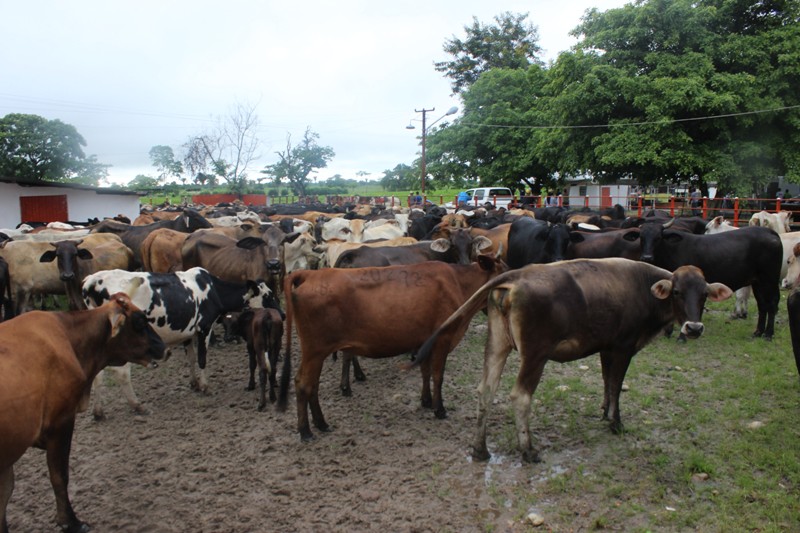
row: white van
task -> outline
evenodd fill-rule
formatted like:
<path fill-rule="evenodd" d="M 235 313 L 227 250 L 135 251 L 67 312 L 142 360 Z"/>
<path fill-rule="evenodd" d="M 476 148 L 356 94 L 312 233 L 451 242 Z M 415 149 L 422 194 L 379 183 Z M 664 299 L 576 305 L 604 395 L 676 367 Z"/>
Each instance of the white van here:
<path fill-rule="evenodd" d="M 481 187 L 470 189 L 465 191 L 469 197 L 468 205 L 473 207 L 478 206 L 483 206 L 486 202 L 490 203 L 498 208 L 503 207 L 507 209 L 514 199 L 514 195 L 510 189 L 505 187 Z M 447 207 L 454 207 L 452 202 L 445 205 Z"/>

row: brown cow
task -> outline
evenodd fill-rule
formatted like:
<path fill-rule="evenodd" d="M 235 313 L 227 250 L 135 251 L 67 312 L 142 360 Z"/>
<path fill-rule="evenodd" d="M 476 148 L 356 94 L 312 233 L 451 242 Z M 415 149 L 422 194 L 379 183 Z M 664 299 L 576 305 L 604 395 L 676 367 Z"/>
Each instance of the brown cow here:
<path fill-rule="evenodd" d="M 192 234 L 184 243 L 181 252 L 184 269 L 200 266 L 216 276 L 226 281 L 242 283 L 248 280 L 265 279 L 269 287 L 277 297 L 282 287 L 281 283 L 285 272 L 285 264 L 283 260 L 283 243 L 292 242 L 301 235 L 295 232 L 287 234 L 275 225 L 270 225 L 262 234 L 262 238 L 248 237 L 238 240 L 222 235 L 211 233 Z"/>
<path fill-rule="evenodd" d="M 137 309 L 125 294 L 116 294 L 111 302 L 95 310 L 74 312 L 50 312 L 34 311 L 0 324 L 0 444 L 0 530 L 8 532 L 6 509 L 14 487 L 13 465 L 31 445 L 46 450 L 48 470 L 56 499 L 57 523 L 64 532 L 86 532 L 90 527 L 78 519 L 72 507 L 68 492 L 70 450 L 76 414 L 86 407 L 93 378 L 105 366 L 133 362 L 147 366 L 164 356 L 165 345 L 148 323 L 144 313 Z"/>
<path fill-rule="evenodd" d="M 519 448 L 525 461 L 539 462 L 539 455 L 531 446 L 529 419 L 531 398 L 538 385 L 547 361 L 568 362 L 600 352 L 604 385 L 603 417 L 611 420 L 611 430 L 618 434 L 623 428 L 620 417 L 619 397 L 625 374 L 633 356 L 674 322 L 681 323 L 681 332 L 690 338 L 699 338 L 704 328 L 701 319 L 706 298 L 716 301 L 728 298 L 733 291 L 721 283 L 707 283 L 701 270 L 692 266 L 681 267 L 673 273 L 646 263 L 618 258 L 604 259 L 579 259 L 550 264 L 533 264 L 496 277 L 479 290 L 444 323 L 419 350 L 415 364 L 423 365 L 443 359 L 461 340 L 471 319 L 477 311 L 488 304 L 488 332 L 483 375 L 479 389 L 478 431 L 472 456 L 481 461 L 490 458 L 485 439 L 488 412 L 509 352 L 513 349 L 519 350 L 521 361 L 519 374 L 511 394 L 515 414 Z"/>
<path fill-rule="evenodd" d="M 287 347 L 284 357 L 291 357 L 291 325 L 295 322 L 302 353 L 301 360 L 295 381 L 297 404 L 298 429 L 303 440 L 313 439 L 308 420 L 309 403 L 315 427 L 323 431 L 328 431 L 319 403 L 318 391 L 320 375 L 324 360 L 339 349 L 350 355 L 378 358 L 391 357 L 416 350 L 449 313 L 458 308 L 470 295 L 487 281 L 506 269 L 505 264 L 489 256 L 480 256 L 478 262 L 467 265 L 456 265 L 439 262 L 429 262 L 411 265 L 374 268 L 334 269 L 295 272 L 287 277 L 285 282 L 287 314 Z M 447 415 L 441 398 L 441 388 L 447 354 L 422 365 L 422 405 L 434 408 L 437 417 L 443 418 Z M 282 378 L 279 406 L 285 407 L 289 376 L 285 373 Z M 433 396 L 430 385 L 431 373 L 433 377 Z"/>
<path fill-rule="evenodd" d="M 269 394 L 271 403 L 276 401 L 276 374 L 283 333 L 283 323 L 284 317 L 279 309 L 271 308 L 261 308 L 259 309 L 247 309 L 239 313 L 235 321 L 231 326 L 230 333 L 240 336 L 245 339 L 248 352 L 250 373 L 247 390 L 255 390 L 255 368 L 259 367 L 259 384 L 260 390 L 258 410 L 263 411 L 266 406 L 266 381 L 269 374 L 270 389 Z M 284 357 L 284 366 L 288 365 L 289 357 Z"/>

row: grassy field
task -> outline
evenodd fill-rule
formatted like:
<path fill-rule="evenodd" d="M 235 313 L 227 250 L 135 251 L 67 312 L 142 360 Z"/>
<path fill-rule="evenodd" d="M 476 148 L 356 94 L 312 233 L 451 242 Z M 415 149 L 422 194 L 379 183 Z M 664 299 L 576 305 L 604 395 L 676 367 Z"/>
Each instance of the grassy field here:
<path fill-rule="evenodd" d="M 626 433 L 619 437 L 611 435 L 606 423 L 601 421 L 602 381 L 598 356 L 566 364 L 549 363 L 534 398 L 531 419 L 532 434 L 545 454 L 541 470 L 529 479 L 491 479 L 492 494 L 520 521 L 532 510 L 545 516 L 550 530 L 573 531 L 576 524 L 592 524 L 591 528 L 631 531 L 800 531 L 800 381 L 792 353 L 786 313 L 786 293 L 783 293 L 774 341 L 751 338 L 756 310 L 752 304 L 748 320 L 730 320 L 732 301 L 711 304 L 703 317 L 707 332 L 699 340 L 680 344 L 673 338 L 660 338 L 634 357 L 625 382 L 630 389 L 621 396 L 621 411 Z M 520 364 L 514 351 L 504 372 L 489 431 L 495 457 L 518 458 L 513 416 L 508 397 Z M 448 372 L 467 383 L 479 382 L 484 335 L 465 340 L 448 360 Z"/>

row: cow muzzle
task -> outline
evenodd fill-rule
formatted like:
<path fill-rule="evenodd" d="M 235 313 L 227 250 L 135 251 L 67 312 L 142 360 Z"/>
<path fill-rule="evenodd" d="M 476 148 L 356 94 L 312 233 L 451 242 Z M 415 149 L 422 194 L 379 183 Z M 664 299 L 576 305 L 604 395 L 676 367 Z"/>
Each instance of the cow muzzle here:
<path fill-rule="evenodd" d="M 266 262 L 267 268 L 271 273 L 279 273 L 281 269 L 281 265 L 279 260 L 270 260 Z"/>
<path fill-rule="evenodd" d="M 695 339 L 700 337 L 704 331 L 704 325 L 700 322 L 692 322 L 687 321 L 683 325 L 681 329 L 681 333 L 690 339 Z"/>
<path fill-rule="evenodd" d="M 61 272 L 60 275 L 60 280 L 64 282 L 69 282 L 75 279 L 75 273 Z"/>

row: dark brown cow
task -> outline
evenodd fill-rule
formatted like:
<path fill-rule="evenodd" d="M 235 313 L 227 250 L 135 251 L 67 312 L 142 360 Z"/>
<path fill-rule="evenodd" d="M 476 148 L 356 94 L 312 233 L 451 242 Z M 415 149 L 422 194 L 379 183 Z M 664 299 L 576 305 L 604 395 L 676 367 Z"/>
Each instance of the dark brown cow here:
<path fill-rule="evenodd" d="M 231 328 L 231 334 L 243 337 L 246 342 L 249 360 L 249 368 L 250 372 L 247 390 L 255 390 L 255 368 L 259 367 L 259 382 L 260 390 L 258 410 L 263 411 L 266 406 L 266 382 L 268 374 L 270 386 L 269 394 L 271 403 L 276 401 L 276 374 L 283 333 L 283 317 L 279 309 L 269 308 L 261 309 L 247 309 L 239 313 Z M 284 358 L 284 367 L 288 364 L 289 356 Z"/>
<path fill-rule="evenodd" d="M 449 313 L 458 308 L 470 295 L 487 281 L 506 269 L 505 264 L 489 256 L 480 256 L 478 262 L 467 265 L 454 265 L 436 261 L 404 266 L 349 269 L 327 269 L 315 271 L 297 271 L 286 277 L 287 347 L 284 357 L 289 358 L 291 354 L 291 325 L 295 323 L 302 352 L 301 361 L 295 380 L 297 403 L 298 429 L 303 440 L 313 439 L 308 420 L 309 403 L 315 427 L 323 431 L 328 431 L 319 403 L 318 391 L 320 375 L 324 360 L 339 349 L 351 355 L 379 358 L 393 357 L 416 350 Z M 432 407 L 441 419 L 447 415 L 440 395 L 446 358 L 446 354 L 420 366 L 423 380 L 421 397 L 423 406 Z M 279 406 L 285 406 L 289 375 L 282 375 Z M 433 396 L 430 385 L 431 374 L 433 378 Z"/>
<path fill-rule="evenodd" d="M 46 450 L 48 470 L 56 499 L 58 525 L 66 532 L 84 532 L 89 530 L 88 525 L 79 520 L 73 510 L 68 493 L 70 449 L 76 414 L 87 406 L 92 381 L 96 374 L 107 365 L 119 365 L 131 362 L 147 365 L 164 356 L 165 345 L 149 325 L 145 316 L 124 294 L 116 294 L 111 302 L 95 310 L 74 312 L 51 312 L 33 311 L 0 324 L 0 450 L 0 530 L 8 532 L 6 509 L 14 487 L 13 464 L 32 446 Z"/>
<path fill-rule="evenodd" d="M 475 459 L 486 460 L 489 456 L 486 441 L 486 428 L 489 409 L 508 355 L 514 347 L 519 351 L 521 359 L 520 371 L 511 394 L 515 414 L 519 448 L 525 461 L 539 461 L 538 453 L 531 446 L 529 419 L 531 398 L 537 387 L 547 361 L 568 362 L 600 352 L 604 385 L 603 417 L 611 420 L 611 430 L 618 434 L 623 429 L 619 407 L 619 397 L 625 374 L 633 356 L 668 326 L 677 321 L 686 337 L 697 338 L 703 333 L 702 312 L 707 297 L 714 301 L 724 300 L 733 293 L 728 287 L 719 283 L 707 284 L 701 270 L 693 266 L 683 266 L 673 273 L 646 263 L 617 258 L 605 259 L 579 259 L 551 264 L 531 265 L 496 277 L 479 290 L 444 323 L 419 350 L 415 365 L 443 359 L 461 340 L 473 315 L 488 303 L 488 332 L 483 375 L 479 390 L 478 431 L 473 450 Z"/>
<path fill-rule="evenodd" d="M 800 373 L 800 288 L 795 288 L 787 299 L 787 305 L 789 325 L 793 352 L 799 375 Z"/>
<path fill-rule="evenodd" d="M 184 269 L 200 266 L 223 280 L 241 283 L 249 279 L 265 279 L 269 287 L 277 297 L 282 289 L 282 281 L 285 274 L 285 264 L 283 258 L 283 243 L 292 242 L 299 237 L 300 233 L 287 234 L 275 225 L 270 225 L 262 234 L 262 238 L 248 237 L 238 240 L 222 235 L 211 233 L 192 234 L 184 243 L 181 252 Z"/>
<path fill-rule="evenodd" d="M 641 255 L 641 247 L 638 229 L 627 229 L 619 230 L 615 229 L 611 231 L 592 232 L 586 231 L 570 231 L 570 242 L 567 248 L 567 259 L 584 258 L 599 258 L 620 257 L 632 260 L 638 260 Z"/>
<path fill-rule="evenodd" d="M 191 209 L 185 209 L 177 218 L 157 221 L 150 224 L 141 226 L 124 224 L 111 220 L 105 220 L 91 229 L 92 233 L 113 233 L 119 235 L 122 240 L 133 252 L 137 269 L 142 266 L 141 246 L 146 237 L 154 230 L 164 228 L 189 233 L 202 228 L 211 228 L 212 226 L 202 215 Z"/>

